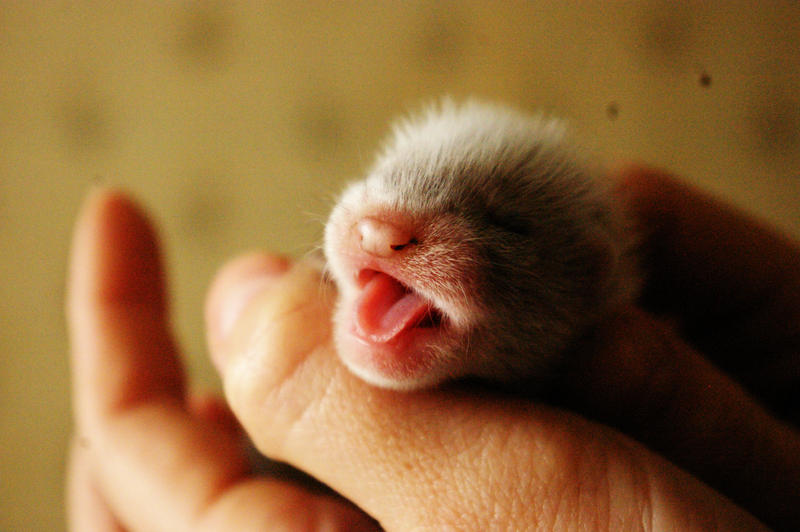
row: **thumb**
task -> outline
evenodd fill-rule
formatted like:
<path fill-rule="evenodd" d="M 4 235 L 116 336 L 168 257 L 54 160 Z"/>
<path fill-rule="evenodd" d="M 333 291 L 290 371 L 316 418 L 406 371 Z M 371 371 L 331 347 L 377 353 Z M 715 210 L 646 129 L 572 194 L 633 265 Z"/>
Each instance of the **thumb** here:
<path fill-rule="evenodd" d="M 338 360 L 331 339 L 331 311 L 335 294 L 315 268 L 301 262 L 260 288 L 245 305 L 227 302 L 226 295 L 251 282 L 243 278 L 224 287 L 224 282 L 215 283 L 208 304 L 209 331 L 218 330 L 214 324 L 230 303 L 242 310 L 225 336 L 208 338 L 232 409 L 263 454 L 292 464 L 331 486 L 378 520 L 387 530 L 446 529 L 471 530 L 514 529 L 551 529 L 557 524 L 575 527 L 610 527 L 609 516 L 639 525 L 645 521 L 657 528 L 705 529 L 709 526 L 759 528 L 755 520 L 702 484 L 621 435 L 564 412 L 526 402 L 448 389 L 406 393 L 375 389 L 352 376 Z"/>

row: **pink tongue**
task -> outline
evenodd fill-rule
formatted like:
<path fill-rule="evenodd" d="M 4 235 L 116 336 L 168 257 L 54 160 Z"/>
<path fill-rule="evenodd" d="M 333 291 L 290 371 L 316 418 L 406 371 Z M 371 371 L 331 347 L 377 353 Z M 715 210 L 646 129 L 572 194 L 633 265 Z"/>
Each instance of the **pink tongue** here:
<path fill-rule="evenodd" d="M 414 326 L 421 321 L 430 308 L 428 303 L 415 293 L 406 291 L 398 281 L 385 273 L 377 272 L 366 284 L 361 295 L 355 305 L 355 323 L 358 334 L 363 337 L 377 343 L 384 343 L 393 339 L 403 331 Z"/>

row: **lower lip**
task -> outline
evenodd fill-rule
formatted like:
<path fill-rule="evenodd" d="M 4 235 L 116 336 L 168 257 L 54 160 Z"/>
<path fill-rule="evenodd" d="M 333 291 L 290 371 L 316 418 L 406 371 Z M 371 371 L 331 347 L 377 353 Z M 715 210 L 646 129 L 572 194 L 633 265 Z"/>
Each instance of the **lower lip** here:
<path fill-rule="evenodd" d="M 444 333 L 442 327 L 411 327 L 388 342 L 374 342 L 358 334 L 351 323 L 344 338 L 339 338 L 340 355 L 347 360 L 350 365 L 354 365 L 366 372 L 378 375 L 385 380 L 398 381 L 413 379 L 425 374 L 434 366 L 440 350 L 436 349 L 437 344 L 442 342 Z"/>

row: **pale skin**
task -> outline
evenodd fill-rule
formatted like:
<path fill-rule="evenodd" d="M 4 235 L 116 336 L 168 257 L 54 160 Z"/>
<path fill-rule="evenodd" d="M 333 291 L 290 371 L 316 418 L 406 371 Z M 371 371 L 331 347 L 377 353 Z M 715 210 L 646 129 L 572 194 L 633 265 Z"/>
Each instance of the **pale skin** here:
<path fill-rule="evenodd" d="M 457 386 L 412 393 L 384 391 L 361 382 L 342 366 L 331 345 L 330 315 L 335 293 L 322 287 L 317 269 L 258 252 L 226 264 L 211 286 L 206 307 L 208 345 L 224 385 L 226 402 L 189 394 L 165 311 L 166 290 L 156 236 L 143 212 L 122 193 L 100 188 L 87 197 L 75 230 L 68 284 L 67 312 L 70 331 L 75 427 L 68 477 L 68 520 L 75 531 L 319 530 L 373 530 L 380 526 L 387 530 L 759 530 L 765 525 L 788 529 L 800 527 L 800 436 L 795 409 L 800 368 L 800 251 L 793 242 L 660 173 L 641 168 L 622 171 L 622 190 L 650 233 L 659 266 L 641 308 L 628 308 L 613 317 L 578 353 L 562 380 L 561 408 Z M 342 498 L 319 494 L 285 480 L 253 475 L 249 469 L 240 426 L 265 455 L 288 462 L 331 486 Z M 758 390 L 771 393 L 771 406 L 794 414 L 791 420 L 781 419 L 763 404 Z M 710 359 L 750 385 L 750 393 L 711 363 Z M 654 308 L 667 316 L 656 320 Z"/>

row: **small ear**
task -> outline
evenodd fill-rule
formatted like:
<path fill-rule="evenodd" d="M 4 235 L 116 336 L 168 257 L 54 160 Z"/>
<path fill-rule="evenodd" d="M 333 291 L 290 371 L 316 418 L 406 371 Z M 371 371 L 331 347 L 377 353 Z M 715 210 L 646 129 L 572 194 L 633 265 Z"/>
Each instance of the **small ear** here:
<path fill-rule="evenodd" d="M 607 295 L 609 285 L 617 269 L 619 258 L 618 248 L 606 232 L 595 229 L 588 234 L 586 240 L 586 259 L 587 287 L 588 291 L 586 295 L 589 301 L 595 303 L 602 303 L 602 298 Z"/>

